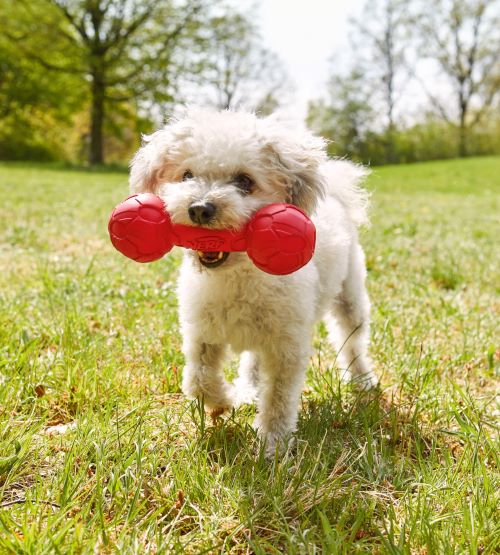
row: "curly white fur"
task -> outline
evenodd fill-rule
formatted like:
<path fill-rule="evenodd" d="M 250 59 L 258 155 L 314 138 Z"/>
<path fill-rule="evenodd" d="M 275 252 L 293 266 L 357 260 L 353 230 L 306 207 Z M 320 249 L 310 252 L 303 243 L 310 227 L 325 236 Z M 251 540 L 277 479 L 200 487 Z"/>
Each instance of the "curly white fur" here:
<path fill-rule="evenodd" d="M 183 373 L 183 390 L 189 398 L 202 397 L 208 409 L 219 410 L 255 399 L 259 408 L 255 424 L 266 442 L 267 453 L 272 453 L 295 429 L 301 392 L 311 348 L 311 334 L 314 323 L 321 319 L 326 320 L 343 367 L 367 388 L 378 383 L 367 356 L 370 303 L 366 292 L 364 255 L 358 241 L 357 226 L 366 222 L 367 194 L 358 186 L 367 174 L 367 169 L 342 160 L 328 161 L 324 141 L 305 130 L 289 126 L 272 117 L 261 119 L 247 113 L 196 110 L 147 137 L 132 162 L 130 184 L 132 191 L 152 191 L 162 196 L 174 222 L 191 224 L 187 209 L 194 203 L 212 203 L 217 211 L 208 225 L 217 228 L 238 228 L 260 207 L 273 202 L 291 202 L 306 210 L 312 217 L 317 229 L 316 251 L 310 263 L 290 276 L 273 276 L 258 270 L 244 253 L 231 253 L 225 262 L 217 268 L 204 268 L 195 252 L 186 251 L 180 272 L 178 288 L 183 345 L 186 363 Z M 229 346 L 233 352 L 242 353 L 239 375 L 233 384 L 226 383 L 221 369 Z M 243 194 L 234 183 L 235 175 L 246 173 L 255 183 L 251 194 Z"/>

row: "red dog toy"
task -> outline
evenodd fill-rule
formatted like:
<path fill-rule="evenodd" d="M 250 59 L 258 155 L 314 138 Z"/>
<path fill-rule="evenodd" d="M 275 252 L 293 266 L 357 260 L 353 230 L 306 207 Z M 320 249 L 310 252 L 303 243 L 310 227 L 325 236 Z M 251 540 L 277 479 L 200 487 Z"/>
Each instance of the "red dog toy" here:
<path fill-rule="evenodd" d="M 116 207 L 111 215 L 108 226 L 111 240 L 116 249 L 126 256 L 138 262 L 149 262 L 159 259 L 172 249 L 175 245 L 207 253 L 246 251 L 249 257 L 258 268 L 270 274 L 283 275 L 294 272 L 309 262 L 314 252 L 316 234 L 314 225 L 305 213 L 294 205 L 286 204 L 271 204 L 257 211 L 246 225 L 241 230 L 214 229 L 178 224 L 173 224 L 162 200 L 151 193 L 143 193 L 130 197 Z"/>

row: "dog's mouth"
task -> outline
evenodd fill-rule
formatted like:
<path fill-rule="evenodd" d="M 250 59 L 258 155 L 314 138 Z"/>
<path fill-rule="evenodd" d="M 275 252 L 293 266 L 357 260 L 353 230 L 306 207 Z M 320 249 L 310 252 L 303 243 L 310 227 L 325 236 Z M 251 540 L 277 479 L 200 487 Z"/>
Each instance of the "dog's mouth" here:
<path fill-rule="evenodd" d="M 196 251 L 199 260 L 202 265 L 208 268 L 215 268 L 219 266 L 225 262 L 229 255 L 229 252 L 219 251 L 210 251 L 206 252 L 202 251 Z"/>

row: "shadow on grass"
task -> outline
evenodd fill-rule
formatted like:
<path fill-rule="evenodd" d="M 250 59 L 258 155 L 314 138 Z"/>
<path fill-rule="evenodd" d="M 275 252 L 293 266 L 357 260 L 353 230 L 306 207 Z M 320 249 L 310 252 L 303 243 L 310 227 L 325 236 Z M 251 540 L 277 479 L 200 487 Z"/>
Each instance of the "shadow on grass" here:
<path fill-rule="evenodd" d="M 223 482 L 239 500 L 238 509 L 249 545 L 257 552 L 287 552 L 304 542 L 312 541 L 330 552 L 345 552 L 352 548 L 381 545 L 385 542 L 385 518 L 414 480 L 415 464 L 429 456 L 437 440 L 425 436 L 418 423 L 412 407 L 398 405 L 388 394 L 380 391 L 362 392 L 340 386 L 326 398 L 304 400 L 300 415 L 295 444 L 283 454 L 276 453 L 274 460 L 266 460 L 256 433 L 248 423 L 253 411 L 249 406 L 234 412 L 225 420 L 218 418 L 213 426 L 205 425 L 198 443 L 199 448 L 205 450 L 212 466 L 223 474 Z M 299 532 L 309 534 L 308 538 L 298 538 L 293 535 Z"/>

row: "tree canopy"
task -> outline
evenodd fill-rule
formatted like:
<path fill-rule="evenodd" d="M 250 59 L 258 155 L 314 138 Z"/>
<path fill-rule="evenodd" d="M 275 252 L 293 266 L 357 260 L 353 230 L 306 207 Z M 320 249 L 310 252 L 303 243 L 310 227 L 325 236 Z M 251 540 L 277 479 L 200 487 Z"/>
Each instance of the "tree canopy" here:
<path fill-rule="evenodd" d="M 63 124 L 69 115 L 79 111 L 86 114 L 87 130 L 81 137 L 91 165 L 105 162 L 105 143 L 107 136 L 120 131 L 124 120 L 135 121 L 137 128 L 170 105 L 183 102 L 195 86 L 210 101 L 225 98 L 224 104 L 233 106 L 247 96 L 243 89 L 259 91 L 259 83 L 266 82 L 265 71 L 275 77 L 271 88 L 263 88 L 263 98 L 268 98 L 273 89 L 280 84 L 278 63 L 274 63 L 273 56 L 256 42 L 257 31 L 246 16 L 236 12 L 219 0 L 17 0 L 3 0 L 0 9 L 0 18 L 7 22 L 4 36 L 0 42 L 0 96 L 4 114 L 0 113 L 0 128 L 7 134 L 6 115 L 14 109 L 26 116 L 30 111 L 27 106 L 40 108 L 48 103 L 48 109 L 54 119 Z"/>
<path fill-rule="evenodd" d="M 325 98 L 311 102 L 308 117 L 309 124 L 332 140 L 330 150 L 332 154 L 350 155 L 366 163 L 385 163 L 498 151 L 500 120 L 498 113 L 500 94 L 500 0 L 417 0 L 374 0 L 367 3 L 362 16 L 351 23 L 353 50 L 350 54 L 348 69 L 334 67 Z"/>

